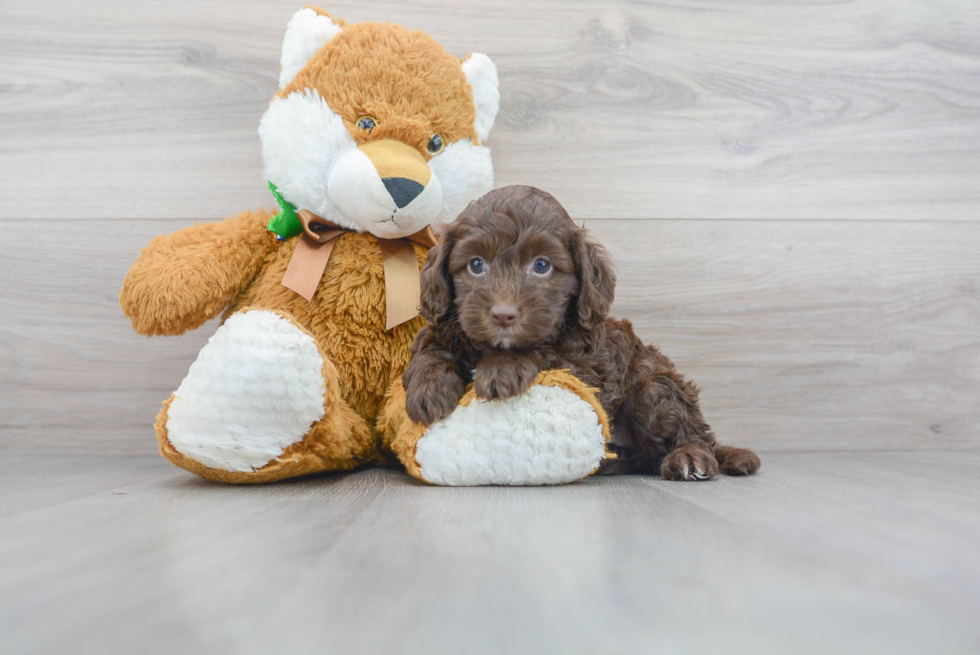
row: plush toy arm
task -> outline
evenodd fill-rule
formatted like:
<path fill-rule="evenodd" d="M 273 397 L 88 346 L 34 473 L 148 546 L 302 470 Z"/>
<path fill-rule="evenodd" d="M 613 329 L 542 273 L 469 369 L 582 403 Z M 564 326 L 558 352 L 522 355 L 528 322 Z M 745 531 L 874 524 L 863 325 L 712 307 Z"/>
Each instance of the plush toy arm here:
<path fill-rule="evenodd" d="M 198 327 L 221 312 L 254 277 L 263 263 L 265 255 L 276 246 L 276 237 L 265 228 L 271 215 L 263 211 L 243 213 L 220 222 L 199 224 L 153 239 L 129 270 L 120 293 L 120 305 L 138 333 L 149 335 L 178 335 Z"/>
<path fill-rule="evenodd" d="M 467 391 L 449 416 L 428 426 L 412 420 L 408 415 L 406 390 L 401 379 L 394 380 L 377 423 L 383 437 L 385 448 L 399 459 L 411 475 L 428 483 L 446 485 L 480 485 L 489 484 L 522 485 L 560 484 L 573 481 L 594 473 L 604 457 L 616 457 L 605 450 L 610 436 L 608 418 L 593 390 L 565 370 L 548 370 L 539 373 L 528 392 L 505 400 L 480 400 L 473 389 Z"/>

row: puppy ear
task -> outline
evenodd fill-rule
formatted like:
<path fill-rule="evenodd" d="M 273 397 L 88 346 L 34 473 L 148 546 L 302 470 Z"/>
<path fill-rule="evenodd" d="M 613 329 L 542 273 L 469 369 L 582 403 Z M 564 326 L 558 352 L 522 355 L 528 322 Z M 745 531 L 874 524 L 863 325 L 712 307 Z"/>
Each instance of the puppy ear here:
<path fill-rule="evenodd" d="M 455 231 L 450 228 L 445 231 L 439 243 L 430 250 L 420 273 L 421 301 L 421 316 L 431 323 L 436 323 L 446 315 L 452 307 L 455 295 L 453 283 L 449 270 L 450 255 L 455 241 Z"/>
<path fill-rule="evenodd" d="M 616 276 L 607 252 L 604 247 L 592 241 L 584 228 L 575 228 L 573 251 L 579 285 L 579 291 L 575 307 L 577 323 L 588 332 L 601 329 L 614 298 Z"/>

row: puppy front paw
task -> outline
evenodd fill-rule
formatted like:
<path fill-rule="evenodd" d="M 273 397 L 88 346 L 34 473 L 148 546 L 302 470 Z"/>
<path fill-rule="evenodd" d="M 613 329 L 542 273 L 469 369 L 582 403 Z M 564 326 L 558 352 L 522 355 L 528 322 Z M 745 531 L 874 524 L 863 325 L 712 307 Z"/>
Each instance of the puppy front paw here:
<path fill-rule="evenodd" d="M 474 378 L 474 390 L 478 397 L 489 399 L 505 399 L 520 395 L 528 390 L 539 372 L 538 368 L 530 360 L 523 358 L 509 358 L 498 357 L 486 359 L 478 364 Z"/>
<path fill-rule="evenodd" d="M 663 459 L 661 466 L 661 476 L 664 480 L 687 481 L 708 480 L 719 473 L 718 463 L 714 455 L 709 451 L 699 447 L 687 444 L 676 447 Z"/>
<path fill-rule="evenodd" d="M 410 419 L 417 423 L 421 423 L 427 426 L 446 417 L 453 412 L 465 392 L 465 385 L 463 380 L 453 372 L 432 369 L 429 377 L 414 381 L 406 387 L 406 411 Z"/>

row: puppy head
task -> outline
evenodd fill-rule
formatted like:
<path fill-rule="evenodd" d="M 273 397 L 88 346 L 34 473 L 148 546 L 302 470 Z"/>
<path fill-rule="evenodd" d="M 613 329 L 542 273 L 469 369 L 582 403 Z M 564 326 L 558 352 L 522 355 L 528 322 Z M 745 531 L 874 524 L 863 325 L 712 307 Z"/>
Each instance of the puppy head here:
<path fill-rule="evenodd" d="M 588 345 L 601 334 L 603 323 L 613 299 L 615 276 L 604 249 L 590 240 L 585 230 L 576 226 L 555 197 L 531 186 L 512 186 L 496 190 L 471 203 L 446 230 L 440 244 L 431 251 L 422 272 L 422 315 L 434 324 L 456 323 L 474 344 L 498 349 L 520 349 L 553 343 L 573 332 L 579 333 Z"/>

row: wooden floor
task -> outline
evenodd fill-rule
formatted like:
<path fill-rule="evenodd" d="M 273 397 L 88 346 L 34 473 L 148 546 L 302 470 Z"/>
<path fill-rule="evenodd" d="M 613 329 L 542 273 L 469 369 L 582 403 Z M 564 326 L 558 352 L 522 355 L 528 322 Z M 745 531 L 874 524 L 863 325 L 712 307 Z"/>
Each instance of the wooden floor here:
<path fill-rule="evenodd" d="M 257 487 L 228 487 L 202 481 L 155 457 L 2 457 L 0 485 L 0 653 L 653 653 L 977 653 L 980 646 L 980 451 L 770 454 L 755 478 L 677 484 L 646 477 L 602 478 L 556 488 L 438 488 L 421 485 L 400 472 L 377 470 Z"/>

